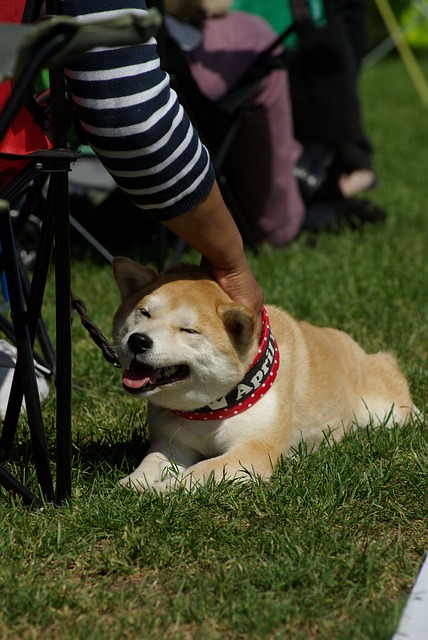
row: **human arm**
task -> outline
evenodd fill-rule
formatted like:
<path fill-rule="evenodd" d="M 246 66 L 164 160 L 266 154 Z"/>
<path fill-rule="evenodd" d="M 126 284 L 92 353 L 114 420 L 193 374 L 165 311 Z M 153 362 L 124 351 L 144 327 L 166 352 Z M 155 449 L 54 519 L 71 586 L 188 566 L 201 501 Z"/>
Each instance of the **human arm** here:
<path fill-rule="evenodd" d="M 242 238 L 224 202 L 216 182 L 208 197 L 192 210 L 163 224 L 190 245 L 202 254 L 205 265 L 219 285 L 236 301 L 248 307 L 256 316 L 260 316 L 263 297 L 262 290 L 255 278 L 249 266 L 245 255 Z"/>
<path fill-rule="evenodd" d="M 155 43 L 154 39 L 135 47 L 99 48 L 88 52 L 71 63 L 66 71 L 69 86 L 85 137 L 121 189 L 147 216 L 165 225 L 201 253 L 214 278 L 234 299 L 245 304 L 257 313 L 261 306 L 261 291 L 250 270 L 244 254 L 242 239 L 220 195 L 208 153 L 170 86 L 168 76 L 161 70 Z M 108 18 L 127 9 L 139 12 L 146 10 L 144 0 L 61 0 L 64 13 L 76 16 L 79 20 Z"/>

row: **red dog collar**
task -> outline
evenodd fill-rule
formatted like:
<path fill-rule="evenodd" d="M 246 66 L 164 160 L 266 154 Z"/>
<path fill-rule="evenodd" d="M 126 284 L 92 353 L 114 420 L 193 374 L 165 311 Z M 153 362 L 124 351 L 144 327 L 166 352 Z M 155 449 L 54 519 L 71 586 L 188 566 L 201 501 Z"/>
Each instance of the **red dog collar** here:
<path fill-rule="evenodd" d="M 262 331 L 260 345 L 247 373 L 241 382 L 231 392 L 206 406 L 192 411 L 185 411 L 175 410 L 174 413 L 179 416 L 191 420 L 218 420 L 232 417 L 243 412 L 252 406 L 267 393 L 275 380 L 279 366 L 280 356 L 276 341 L 270 329 L 268 314 L 263 306 L 262 311 Z"/>

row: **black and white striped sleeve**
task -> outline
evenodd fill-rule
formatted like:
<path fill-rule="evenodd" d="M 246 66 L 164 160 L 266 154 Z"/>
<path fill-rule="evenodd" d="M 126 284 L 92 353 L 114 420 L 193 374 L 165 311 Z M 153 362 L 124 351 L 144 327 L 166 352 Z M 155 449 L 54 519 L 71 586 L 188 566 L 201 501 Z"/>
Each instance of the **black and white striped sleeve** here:
<path fill-rule="evenodd" d="M 78 58 L 66 70 L 67 79 L 80 121 L 88 141 L 118 185 L 136 205 L 150 217 L 162 221 L 173 219 L 198 205 L 211 191 L 214 181 L 214 171 L 207 151 L 170 86 L 168 76 L 160 68 L 155 39 L 138 46 L 94 49 Z M 62 0 L 63 14 L 76 16 L 80 20 L 111 18 L 125 10 L 144 11 L 146 7 L 144 0 Z"/>

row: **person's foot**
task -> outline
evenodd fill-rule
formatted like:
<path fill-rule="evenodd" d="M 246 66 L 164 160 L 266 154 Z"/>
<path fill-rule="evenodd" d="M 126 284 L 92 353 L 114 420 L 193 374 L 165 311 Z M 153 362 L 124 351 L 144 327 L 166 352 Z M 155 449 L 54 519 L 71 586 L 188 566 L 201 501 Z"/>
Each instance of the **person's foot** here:
<path fill-rule="evenodd" d="M 342 174 L 338 180 L 338 185 L 341 192 L 344 197 L 347 198 L 360 192 L 368 190 L 372 188 L 376 185 L 376 175 L 371 169 L 360 169 L 347 174 Z"/>

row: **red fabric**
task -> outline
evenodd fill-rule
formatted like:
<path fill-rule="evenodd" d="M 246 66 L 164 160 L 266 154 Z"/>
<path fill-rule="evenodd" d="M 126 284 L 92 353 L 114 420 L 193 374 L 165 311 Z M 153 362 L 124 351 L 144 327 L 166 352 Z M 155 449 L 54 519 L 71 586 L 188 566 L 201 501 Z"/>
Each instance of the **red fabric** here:
<path fill-rule="evenodd" d="M 12 124 L 4 137 L 0 142 L 0 152 L 7 153 L 28 154 L 40 149 L 49 149 L 52 145 L 38 124 L 34 122 L 32 115 L 24 105 L 18 112 Z M 26 3 L 26 0 L 14 0 L 10 2 L 0 2 L 0 22 L 21 23 Z M 8 160 L 0 159 L 0 187 L 4 186 L 22 167 L 26 163 L 21 161 L 12 163 Z M 11 81 L 7 81 L 0 84 L 0 111 L 2 110 L 11 92 L 13 85 Z"/>
<path fill-rule="evenodd" d="M 39 149 L 48 149 L 52 146 L 45 134 L 38 124 L 34 122 L 33 117 L 26 107 L 22 107 L 19 111 L 8 131 L 3 139 L 0 143 L 0 151 L 8 153 L 19 153 L 24 154 L 33 152 Z M 0 84 L 0 111 L 1 111 L 9 96 L 12 89 L 12 81 L 7 81 Z"/>
<path fill-rule="evenodd" d="M 26 0 L 13 0 L 11 1 L 3 0 L 0 7 L 0 22 L 4 22 L 21 23 L 26 3 Z"/>
<path fill-rule="evenodd" d="M 9 128 L 4 137 L 0 142 L 0 153 L 24 154 L 28 154 L 41 149 L 48 149 L 52 146 L 49 140 L 40 127 L 34 120 L 30 112 L 24 107 L 22 107 Z M 3 188 L 26 164 L 25 160 L 14 161 L 0 158 L 0 188 Z M 10 93 L 12 86 L 12 82 L 8 81 L 0 84 L 0 112 L 3 107 Z"/>

